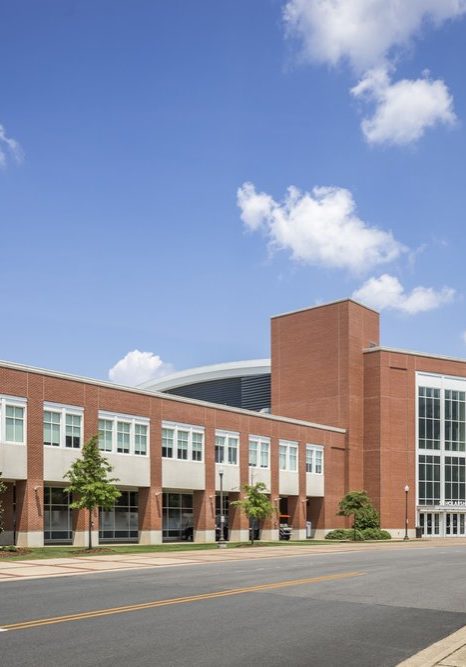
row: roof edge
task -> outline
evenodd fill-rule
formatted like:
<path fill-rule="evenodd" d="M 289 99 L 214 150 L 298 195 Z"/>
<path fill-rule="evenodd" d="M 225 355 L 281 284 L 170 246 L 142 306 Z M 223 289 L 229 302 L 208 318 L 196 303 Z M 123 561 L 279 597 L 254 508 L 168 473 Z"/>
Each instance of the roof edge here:
<path fill-rule="evenodd" d="M 346 433 L 346 429 L 291 418 L 277 415 L 267 414 L 199 400 L 187 398 L 161 392 L 149 391 L 128 386 L 115 384 L 108 381 L 103 381 L 62 372 L 53 371 L 46 369 L 0 360 L 0 368 L 4 368 L 68 380 L 73 381 L 82 382 L 96 386 L 107 388 L 120 390 L 144 396 L 153 397 L 175 402 L 194 405 L 201 407 L 206 407 L 229 412 L 275 421 L 297 425 L 316 428 L 322 430 L 340 433 Z"/>
<path fill-rule="evenodd" d="M 387 352 L 400 354 L 404 354 L 412 356 L 417 356 L 427 358 L 437 359 L 445 361 L 449 361 L 457 363 L 462 363 L 466 364 L 466 358 L 459 358 L 436 354 L 396 348 L 392 348 L 383 346 L 376 346 L 372 347 L 363 349 L 363 353 L 383 352 Z"/>
<path fill-rule="evenodd" d="M 343 298 L 340 299 L 299 309 L 271 316 L 271 319 L 274 319 L 287 316 L 292 315 L 310 310 L 312 310 L 329 306 L 336 305 L 341 303 L 350 302 L 355 304 L 379 315 L 380 315 L 380 312 L 354 299 L 350 298 Z"/>

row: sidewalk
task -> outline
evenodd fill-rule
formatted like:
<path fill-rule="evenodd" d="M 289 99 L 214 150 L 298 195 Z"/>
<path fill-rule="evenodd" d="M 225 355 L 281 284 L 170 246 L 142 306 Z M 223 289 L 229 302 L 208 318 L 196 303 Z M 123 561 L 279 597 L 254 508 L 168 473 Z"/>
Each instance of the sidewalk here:
<path fill-rule="evenodd" d="M 47 577 L 69 576 L 126 570 L 134 570 L 158 567 L 171 567 L 241 560 L 254 560 L 267 558 L 304 556 L 351 552 L 408 549 L 420 549 L 442 547 L 466 547 L 466 539 L 453 539 L 412 540 L 408 542 L 352 543 L 341 543 L 324 545 L 286 546 L 224 549 L 200 551 L 160 552 L 137 554 L 114 554 L 38 560 L 0 560 L 0 583 Z"/>
<path fill-rule="evenodd" d="M 416 655 L 399 664 L 397 667 L 466 667 L 466 626 L 453 634 L 425 649 Z"/>

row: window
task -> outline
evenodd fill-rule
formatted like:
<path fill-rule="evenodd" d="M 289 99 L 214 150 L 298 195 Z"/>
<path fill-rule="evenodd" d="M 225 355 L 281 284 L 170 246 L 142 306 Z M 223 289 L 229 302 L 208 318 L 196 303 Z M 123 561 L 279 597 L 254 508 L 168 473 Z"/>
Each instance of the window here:
<path fill-rule="evenodd" d="M 419 485 L 418 489 L 419 499 L 419 503 L 424 505 L 431 504 L 436 504 L 440 503 L 440 456 L 423 455 L 419 455 Z"/>
<path fill-rule="evenodd" d="M 455 457 L 445 456 L 445 502 L 457 501 L 464 503 L 466 500 L 465 490 L 466 492 L 466 484 L 465 473 L 466 459 L 463 457 Z"/>
<path fill-rule="evenodd" d="M 270 439 L 257 436 L 250 436 L 249 441 L 249 466 L 252 467 L 269 468 L 270 464 Z"/>
<path fill-rule="evenodd" d="M 121 415 L 110 413 L 100 412 L 98 424 L 99 430 L 99 449 L 105 452 L 111 452 L 120 454 L 146 456 L 149 450 L 149 420 L 142 417 L 135 417 L 127 415 Z"/>
<path fill-rule="evenodd" d="M 279 466 L 280 470 L 284 471 L 297 472 L 298 468 L 298 443 L 294 442 L 279 440 Z"/>
<path fill-rule="evenodd" d="M 134 453 L 137 455 L 146 455 L 147 453 L 148 425 L 135 423 L 135 444 Z"/>
<path fill-rule="evenodd" d="M 465 452 L 465 397 L 466 395 L 464 391 L 445 390 L 445 421 L 444 425 L 445 441 L 445 450 L 452 451 L 456 451 Z"/>
<path fill-rule="evenodd" d="M 203 462 L 204 436 L 204 431 L 203 427 L 194 426 L 164 422 L 162 426 L 162 456 L 166 458 L 170 458 L 183 461 L 188 461 Z"/>
<path fill-rule="evenodd" d="M 440 449 L 440 389 L 436 388 L 419 387 L 418 400 L 418 416 L 419 438 L 419 449 Z"/>
<path fill-rule="evenodd" d="M 306 472 L 309 473 L 319 474 L 323 474 L 324 458 L 324 452 L 322 446 L 312 445 L 306 445 Z"/>
<path fill-rule="evenodd" d="M 216 431 L 215 440 L 215 462 L 221 464 L 238 465 L 238 461 L 239 433 L 233 433 L 220 431 Z"/>
<path fill-rule="evenodd" d="M 22 444 L 26 443 L 25 433 L 26 429 L 25 425 L 26 411 L 26 400 L 7 396 L 0 396 L 0 440 L 7 443 Z"/>
<path fill-rule="evenodd" d="M 49 403 L 44 403 L 43 424 L 43 442 L 45 446 L 73 448 L 80 448 L 82 443 L 83 415 L 83 408 Z"/>

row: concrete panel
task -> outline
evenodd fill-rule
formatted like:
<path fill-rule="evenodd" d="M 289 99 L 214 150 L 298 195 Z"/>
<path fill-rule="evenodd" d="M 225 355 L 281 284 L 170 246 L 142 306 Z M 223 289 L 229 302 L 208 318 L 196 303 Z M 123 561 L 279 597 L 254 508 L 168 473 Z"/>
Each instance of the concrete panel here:
<path fill-rule="evenodd" d="M 298 472 L 280 471 L 279 474 L 279 495 L 282 496 L 295 495 L 299 495 L 299 476 Z"/>
<path fill-rule="evenodd" d="M 27 479 L 27 449 L 25 445 L 3 444 L 0 447 L 0 469 L 4 480 L 10 479 L 13 480 L 23 480 Z"/>
<path fill-rule="evenodd" d="M 80 457 L 81 453 L 81 449 L 65 449 L 57 447 L 52 447 L 48 446 L 44 448 L 44 483 L 54 482 L 63 484 L 65 474 L 76 459 Z"/>
<path fill-rule="evenodd" d="M 314 497 L 324 497 L 324 475 L 320 474 L 310 473 L 306 473 L 306 495 Z"/>
<path fill-rule="evenodd" d="M 259 482 L 264 482 L 269 491 L 271 487 L 271 473 L 270 469 L 264 469 L 260 468 L 250 467 L 249 470 L 249 484 L 255 484 Z"/>
<path fill-rule="evenodd" d="M 119 486 L 146 487 L 150 487 L 150 460 L 148 456 L 141 456 L 117 454 L 106 454 L 106 457 L 113 468 L 111 476 L 117 478 Z"/>
<path fill-rule="evenodd" d="M 229 492 L 236 492 L 240 491 L 240 471 L 239 466 L 229 466 L 220 464 L 216 464 L 215 477 L 215 482 L 216 490 L 219 491 L 220 489 L 220 483 L 219 470 L 223 470 L 223 487 L 224 491 Z"/>
<path fill-rule="evenodd" d="M 203 463 L 163 459 L 162 464 L 162 484 L 164 489 L 176 489 L 201 490 L 205 490 L 205 468 Z"/>

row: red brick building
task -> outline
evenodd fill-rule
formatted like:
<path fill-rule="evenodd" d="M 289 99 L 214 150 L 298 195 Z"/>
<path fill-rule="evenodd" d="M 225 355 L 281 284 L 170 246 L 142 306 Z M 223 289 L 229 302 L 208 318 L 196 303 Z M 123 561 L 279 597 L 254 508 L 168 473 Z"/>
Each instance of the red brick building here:
<path fill-rule="evenodd" d="M 144 543 L 183 539 L 214 541 L 221 508 L 219 492 L 222 484 L 230 540 L 248 539 L 248 521 L 228 503 L 240 497 L 243 483 L 263 480 L 279 512 L 261 527 L 262 539 L 277 539 L 279 520 L 291 523 L 294 538 L 304 538 L 311 527 L 313 537 L 346 524 L 336 513 L 338 502 L 346 491 L 365 488 L 380 511 L 382 526 L 397 536 L 404 536 L 406 498 L 410 536 L 418 524 L 427 535 L 466 535 L 465 425 L 466 361 L 384 348 L 379 345 L 379 314 L 349 299 L 274 317 L 271 326 L 270 414 L 154 391 L 155 384 L 135 389 L 4 362 L 0 362 L 0 468 L 7 483 L 4 541 L 30 546 L 56 542 L 85 543 L 86 513 L 70 510 L 63 476 L 87 439 L 99 433 L 99 444 L 114 468 L 122 494 L 113 511 L 98 511 L 93 518 L 95 537 L 101 541 L 137 541 Z"/>

